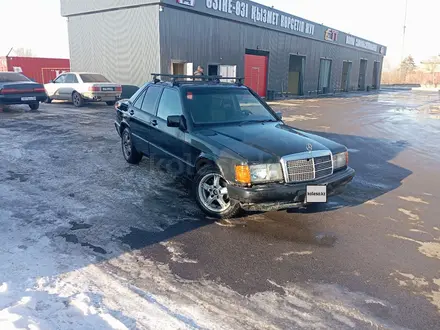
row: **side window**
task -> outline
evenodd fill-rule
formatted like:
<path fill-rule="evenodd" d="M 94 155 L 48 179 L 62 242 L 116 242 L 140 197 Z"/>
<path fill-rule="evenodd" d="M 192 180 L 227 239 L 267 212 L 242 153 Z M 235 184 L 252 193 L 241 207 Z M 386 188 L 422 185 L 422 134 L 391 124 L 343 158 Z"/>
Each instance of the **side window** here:
<path fill-rule="evenodd" d="M 140 95 L 137 99 L 134 104 L 134 108 L 135 106 L 137 109 L 141 109 L 142 104 L 145 94 L 145 89 L 144 91 L 140 93 Z"/>
<path fill-rule="evenodd" d="M 142 105 L 142 110 L 151 114 L 155 114 L 155 107 L 161 91 L 163 89 L 160 87 L 150 86 L 147 91 Z"/>
<path fill-rule="evenodd" d="M 166 120 L 168 116 L 175 115 L 182 115 L 182 107 L 179 92 L 176 90 L 166 88 L 163 93 L 159 104 L 157 116 L 165 120 Z"/>
<path fill-rule="evenodd" d="M 65 83 L 66 77 L 66 75 L 64 74 L 60 76 L 53 82 L 56 83 Z"/>
<path fill-rule="evenodd" d="M 65 83 L 78 83 L 78 81 L 76 75 L 72 74 L 69 74 L 66 76 Z"/>

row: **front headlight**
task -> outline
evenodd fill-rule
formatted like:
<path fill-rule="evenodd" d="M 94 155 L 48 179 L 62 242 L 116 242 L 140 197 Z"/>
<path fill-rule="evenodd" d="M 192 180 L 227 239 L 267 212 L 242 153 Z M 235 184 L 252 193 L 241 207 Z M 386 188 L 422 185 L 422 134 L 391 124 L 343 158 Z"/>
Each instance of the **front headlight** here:
<path fill-rule="evenodd" d="M 274 163 L 276 164 L 272 164 L 252 165 L 250 166 L 251 182 L 254 183 L 259 183 L 275 181 L 283 181 L 283 175 L 282 170 L 280 164 Z"/>
<path fill-rule="evenodd" d="M 335 170 L 348 166 L 348 152 L 341 152 L 343 153 L 334 154 L 333 157 L 333 166 L 334 170 Z"/>

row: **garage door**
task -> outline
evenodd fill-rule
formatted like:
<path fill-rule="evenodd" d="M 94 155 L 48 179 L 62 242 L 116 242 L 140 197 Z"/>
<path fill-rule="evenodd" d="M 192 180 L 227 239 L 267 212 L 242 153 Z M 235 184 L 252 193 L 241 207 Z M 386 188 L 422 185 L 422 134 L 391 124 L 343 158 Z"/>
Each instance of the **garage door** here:
<path fill-rule="evenodd" d="M 252 89 L 261 96 L 264 97 L 266 96 L 267 84 L 267 71 L 268 57 L 266 56 L 251 55 L 245 54 L 245 85 Z"/>

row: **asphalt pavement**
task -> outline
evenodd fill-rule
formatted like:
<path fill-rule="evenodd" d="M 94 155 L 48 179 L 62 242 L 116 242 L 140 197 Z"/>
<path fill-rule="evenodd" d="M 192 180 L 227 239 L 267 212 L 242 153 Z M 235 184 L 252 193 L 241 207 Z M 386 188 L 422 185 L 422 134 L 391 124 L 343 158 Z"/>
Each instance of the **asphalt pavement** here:
<path fill-rule="evenodd" d="M 345 328 L 436 329 L 440 328 L 440 97 L 438 93 L 401 91 L 317 99 L 276 101 L 270 104 L 277 111 L 282 111 L 286 124 L 329 138 L 346 145 L 350 152 L 350 166 L 356 170 L 356 176 L 343 195 L 330 198 L 329 203 L 312 210 L 303 209 L 264 213 L 251 213 L 232 221 L 215 222 L 204 217 L 190 195 L 186 182 L 150 165 L 146 159 L 138 166 L 131 166 L 123 160 L 119 138 L 113 124 L 114 108 L 95 104 L 78 109 L 67 103 L 43 104 L 38 112 L 30 112 L 24 107 L 14 107 L 0 114 L 0 225 L 10 231 L 6 213 L 18 223 L 40 228 L 53 247 L 65 255 L 83 255 L 82 264 L 68 265 L 50 273 L 42 271 L 34 276 L 56 276 L 94 265 L 151 303 L 159 301 L 162 310 L 188 328 L 264 329 L 323 328 L 341 329 Z M 148 328 L 141 316 L 132 320 L 131 328 Z M 40 238 L 29 236 L 29 246 Z"/>

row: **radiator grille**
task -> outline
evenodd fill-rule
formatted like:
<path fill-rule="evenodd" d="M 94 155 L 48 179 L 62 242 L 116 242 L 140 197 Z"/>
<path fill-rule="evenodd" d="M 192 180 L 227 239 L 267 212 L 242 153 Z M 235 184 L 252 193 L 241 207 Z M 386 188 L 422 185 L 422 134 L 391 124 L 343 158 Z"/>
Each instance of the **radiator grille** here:
<path fill-rule="evenodd" d="M 333 174 L 333 167 L 332 158 L 330 154 L 328 155 L 311 158 L 300 159 L 294 160 L 287 160 L 285 163 L 287 178 L 286 177 L 287 182 L 298 182 L 311 181 L 317 179 L 323 178 Z"/>

